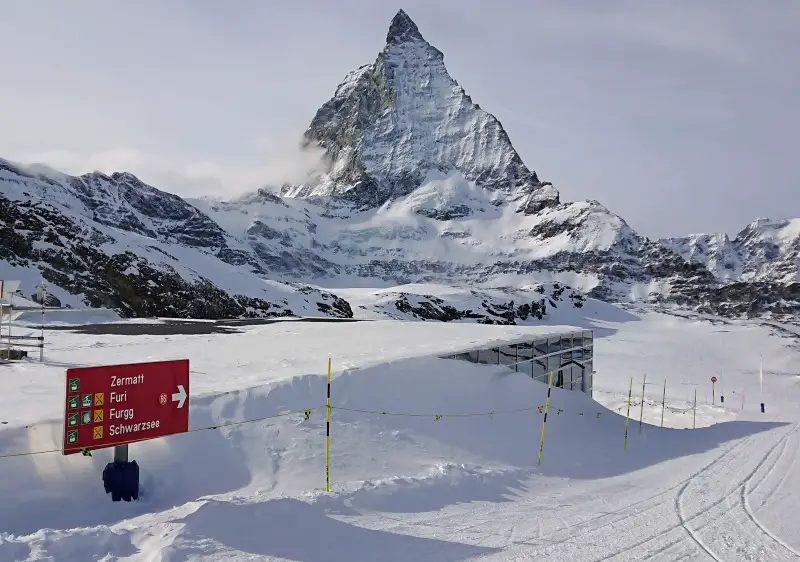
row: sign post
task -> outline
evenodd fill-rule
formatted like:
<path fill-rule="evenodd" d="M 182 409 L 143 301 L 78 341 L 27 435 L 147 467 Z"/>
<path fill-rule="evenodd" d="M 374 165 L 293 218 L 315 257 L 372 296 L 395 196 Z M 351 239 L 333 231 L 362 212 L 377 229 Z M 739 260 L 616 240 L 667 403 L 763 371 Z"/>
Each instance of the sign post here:
<path fill-rule="evenodd" d="M 138 499 L 138 466 L 135 461 L 128 463 L 128 444 L 188 431 L 189 393 L 189 360 L 168 361 L 68 369 L 66 373 L 65 411 L 62 453 L 66 455 L 78 453 L 89 455 L 91 450 L 114 447 L 114 462 L 107 465 L 104 475 L 107 493 L 112 492 L 112 501 Z"/>
<path fill-rule="evenodd" d="M 712 385 L 712 405 L 715 405 L 715 384 L 717 381 L 717 377 L 712 375 L 711 379 Z"/>
<path fill-rule="evenodd" d="M 41 284 L 36 286 L 37 294 L 37 298 L 39 298 L 41 306 L 41 322 L 40 357 L 39 359 L 41 363 L 43 360 L 44 336 L 44 325 L 45 321 L 44 318 L 45 314 L 46 288 L 46 283 L 44 279 L 42 279 Z"/>

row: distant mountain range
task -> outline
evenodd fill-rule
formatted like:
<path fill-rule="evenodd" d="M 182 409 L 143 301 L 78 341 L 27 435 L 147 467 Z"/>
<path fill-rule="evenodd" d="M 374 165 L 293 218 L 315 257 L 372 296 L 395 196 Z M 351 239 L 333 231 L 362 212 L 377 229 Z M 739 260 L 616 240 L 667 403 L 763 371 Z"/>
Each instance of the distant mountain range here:
<path fill-rule="evenodd" d="M 0 159 L 0 278 L 20 279 L 26 297 L 43 276 L 53 285 L 54 303 L 111 307 L 128 316 L 226 317 L 288 315 L 357 316 L 345 290 L 354 287 L 388 287 L 425 283 L 463 288 L 463 294 L 482 295 L 475 303 L 441 314 L 430 312 L 410 316 L 485 321 L 537 321 L 528 309 L 556 290 L 607 301 L 657 303 L 728 316 L 792 315 L 800 313 L 800 219 L 782 221 L 756 220 L 731 241 L 726 235 L 698 235 L 661 240 L 648 240 L 596 201 L 562 202 L 557 190 L 524 164 L 498 119 L 476 105 L 446 70 L 441 52 L 429 44 L 403 10 L 392 19 L 385 46 L 375 61 L 348 74 L 328 102 L 319 109 L 302 137 L 303 146 L 323 151 L 322 164 L 299 185 L 269 186 L 235 200 L 185 199 L 151 187 L 129 173 L 66 175 L 42 166 L 22 166 Z M 392 316 L 422 299 L 426 308 L 451 306 L 418 286 L 398 291 L 390 311 L 383 300 L 375 309 Z M 500 313 L 495 305 L 509 306 L 528 314 Z"/>

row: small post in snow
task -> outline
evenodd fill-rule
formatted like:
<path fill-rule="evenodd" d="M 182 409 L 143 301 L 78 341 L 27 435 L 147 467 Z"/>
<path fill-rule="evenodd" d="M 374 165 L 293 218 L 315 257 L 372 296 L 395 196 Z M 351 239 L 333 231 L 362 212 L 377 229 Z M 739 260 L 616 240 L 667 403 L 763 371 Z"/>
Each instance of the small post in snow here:
<path fill-rule="evenodd" d="M 693 429 L 696 429 L 696 415 L 697 395 L 697 391 L 695 387 L 694 401 L 693 412 Z"/>
<path fill-rule="evenodd" d="M 662 401 L 662 410 L 661 423 L 661 427 L 665 426 L 664 425 L 664 415 L 665 405 L 666 385 L 666 379 L 665 379 L 663 388 Z"/>
<path fill-rule="evenodd" d="M 632 392 L 633 376 L 630 380 L 629 390 L 627 411 L 626 415 L 625 424 L 625 429 L 624 448 L 626 451 L 627 447 L 628 428 L 630 415 L 631 399 Z"/>
<path fill-rule="evenodd" d="M 760 407 L 761 413 L 765 413 L 765 408 L 763 396 L 763 353 L 760 357 L 760 394 L 761 400 Z"/>
<path fill-rule="evenodd" d="M 646 372 L 643 379 L 642 394 L 642 400 L 640 406 L 639 434 L 642 430 L 643 414 L 643 410 L 645 398 L 646 375 Z"/>

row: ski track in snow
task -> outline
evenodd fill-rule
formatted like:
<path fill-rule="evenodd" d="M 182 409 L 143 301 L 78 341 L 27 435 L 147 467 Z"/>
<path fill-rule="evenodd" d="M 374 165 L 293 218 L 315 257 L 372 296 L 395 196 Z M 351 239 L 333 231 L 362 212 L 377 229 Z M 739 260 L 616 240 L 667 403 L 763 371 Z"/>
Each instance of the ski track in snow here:
<path fill-rule="evenodd" d="M 709 543 L 716 538 L 722 537 L 728 547 L 735 544 L 730 528 L 738 528 L 750 541 L 746 548 L 738 545 L 734 548 L 747 560 L 785 560 L 786 550 L 791 555 L 798 556 L 794 550 L 779 539 L 756 519 L 748 503 L 751 482 L 763 466 L 770 466 L 760 482 L 765 482 L 786 449 L 786 442 L 797 429 L 796 425 L 777 442 L 771 446 L 748 475 L 730 491 L 726 488 L 716 491 L 695 493 L 693 488 L 701 488 L 703 482 L 711 482 L 718 485 L 728 482 L 727 472 L 740 473 L 747 464 L 741 461 L 742 456 L 753 457 L 755 438 L 749 438 L 733 450 L 740 454 L 726 458 L 725 462 L 715 462 L 685 484 L 676 498 L 676 509 L 682 526 L 699 548 L 715 560 L 724 560 Z M 716 508 L 728 509 L 708 523 L 701 523 L 696 529 L 691 523 L 702 517 L 706 519 L 713 516 L 712 510 L 720 511 Z M 726 493 L 722 499 L 717 499 L 710 505 L 705 505 L 707 497 L 719 497 Z M 685 505 L 694 506 L 695 514 L 687 516 Z M 766 464 L 781 447 L 778 457 L 771 465 Z M 705 476 L 703 481 L 697 480 L 701 476 Z M 717 533 L 712 533 L 718 529 L 722 529 Z"/>
<path fill-rule="evenodd" d="M 711 560 L 783 560 L 800 559 L 800 554 L 760 523 L 749 508 L 748 496 L 768 479 L 785 454 L 787 442 L 798 433 L 796 425 L 771 445 L 746 477 L 732 485 L 726 484 L 729 471 L 739 475 L 742 471 L 742 458 L 753 458 L 753 446 L 758 437 L 744 439 L 686 478 L 661 491 L 634 502 L 622 508 L 570 524 L 559 517 L 562 526 L 557 530 L 543 535 L 538 516 L 535 533 L 520 537 L 518 525 L 512 524 L 513 533 L 506 537 L 508 548 L 504 548 L 501 555 L 488 555 L 478 559 L 510 562 L 534 559 L 577 559 L 598 562 L 609 560 L 661 560 L 673 550 L 689 547 L 689 553 L 673 553 L 679 560 L 691 558 L 702 552 Z M 429 530 L 433 528 L 454 532 L 460 541 L 493 518 L 496 527 L 498 512 L 492 507 L 493 514 L 472 512 L 471 516 L 480 522 L 464 526 L 453 525 L 450 519 L 458 519 L 461 514 L 443 518 L 438 516 L 410 521 L 394 520 L 396 524 L 379 527 L 385 531 L 408 532 L 410 527 Z M 717 554 L 703 537 L 721 530 L 720 536 L 728 543 L 725 551 L 735 550 L 734 558 Z M 666 528 L 656 528 L 653 533 L 629 542 L 631 536 L 619 530 L 651 527 L 657 521 L 668 521 Z M 538 512 L 543 507 L 535 502 L 525 502 L 502 517 L 506 519 Z M 483 543 L 502 538 L 494 533 L 475 532 L 475 542 Z M 746 539 L 731 543 L 731 526 L 741 532 Z M 706 481 L 722 486 L 723 490 L 706 491 L 702 489 Z M 770 467 L 754 487 L 750 488 L 754 478 L 765 465 Z M 612 550 L 607 554 L 594 558 L 598 550 Z M 767 464 L 780 447 L 780 452 L 771 464 Z M 511 550 L 521 550 L 519 556 L 511 555 Z M 672 502 L 665 501 L 671 493 L 675 494 Z"/>

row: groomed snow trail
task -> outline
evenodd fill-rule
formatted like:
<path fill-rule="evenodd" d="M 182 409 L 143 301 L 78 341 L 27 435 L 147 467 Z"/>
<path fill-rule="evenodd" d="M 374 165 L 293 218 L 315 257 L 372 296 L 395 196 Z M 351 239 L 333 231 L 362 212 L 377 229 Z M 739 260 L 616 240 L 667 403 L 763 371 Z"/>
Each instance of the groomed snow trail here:
<path fill-rule="evenodd" d="M 701 551 L 713 560 L 756 560 L 760 561 L 800 559 L 800 554 L 780 539 L 756 518 L 749 504 L 749 495 L 760 486 L 766 484 L 788 449 L 788 442 L 796 438 L 798 425 L 794 424 L 787 430 L 776 430 L 783 433 L 777 441 L 759 435 L 746 439 L 735 447 L 730 455 L 713 464 L 684 486 L 676 498 L 676 509 L 683 528 Z M 671 545 L 662 552 L 672 552 Z"/>
<path fill-rule="evenodd" d="M 663 479 L 654 479 L 653 471 L 595 482 L 566 481 L 531 491 L 526 499 L 509 504 L 485 504 L 447 509 L 442 512 L 406 517 L 384 514 L 377 518 L 367 517 L 367 526 L 384 531 L 434 538 L 446 535 L 449 540 L 494 549 L 476 560 L 511 562 L 530 560 L 630 561 L 639 560 L 670 561 L 781 561 L 800 560 L 799 552 L 757 517 L 758 508 L 779 494 L 788 472 L 796 466 L 800 437 L 799 425 L 793 424 L 738 440 L 724 448 L 696 458 L 676 459 L 659 471 Z M 607 509 L 606 498 L 628 497 L 624 507 Z"/>

